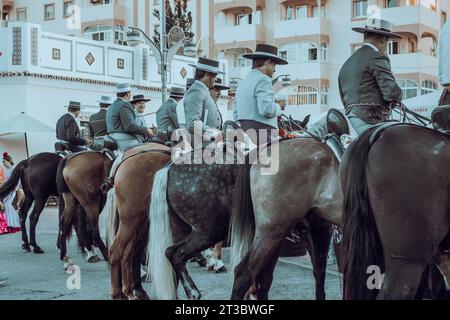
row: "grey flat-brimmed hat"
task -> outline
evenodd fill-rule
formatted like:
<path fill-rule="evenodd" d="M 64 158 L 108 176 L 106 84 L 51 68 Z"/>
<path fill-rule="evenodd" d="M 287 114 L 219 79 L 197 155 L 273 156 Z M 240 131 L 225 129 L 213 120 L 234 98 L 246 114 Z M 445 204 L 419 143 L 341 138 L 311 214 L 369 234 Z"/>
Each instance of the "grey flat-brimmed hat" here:
<path fill-rule="evenodd" d="M 256 48 L 254 53 L 244 54 L 243 57 L 249 59 L 256 59 L 258 58 L 271 59 L 277 63 L 275 64 L 284 65 L 288 64 L 288 62 L 278 56 L 278 48 L 274 46 L 266 44 L 257 44 Z"/>
<path fill-rule="evenodd" d="M 81 103 L 76 101 L 70 101 L 68 106 L 64 106 L 71 109 L 78 110 L 85 109 L 81 107 Z"/>
<path fill-rule="evenodd" d="M 177 97 L 182 98 L 184 96 L 185 92 L 185 88 L 177 87 L 172 87 L 170 91 L 170 97 Z"/>
<path fill-rule="evenodd" d="M 143 94 L 137 94 L 139 95 L 134 95 L 132 100 L 129 102 L 132 104 L 143 101 L 143 102 L 147 102 L 152 100 L 149 98 L 145 98 Z"/>
<path fill-rule="evenodd" d="M 209 59 L 202 57 L 201 56 L 195 64 L 188 64 L 191 66 L 199 70 L 201 70 L 215 74 L 224 74 L 224 72 L 220 71 L 219 66 L 219 62 L 214 60 Z"/>
<path fill-rule="evenodd" d="M 101 97 L 97 102 L 101 104 L 110 105 L 113 103 L 113 99 L 109 96 L 101 96 Z"/>
<path fill-rule="evenodd" d="M 355 27 L 351 29 L 354 31 L 360 33 L 370 33 L 383 35 L 392 38 L 402 38 L 404 37 L 400 35 L 392 32 L 394 25 L 394 24 L 386 20 L 381 19 L 369 18 L 366 23 L 365 27 Z"/>
<path fill-rule="evenodd" d="M 222 83 L 222 79 L 218 78 L 216 78 L 216 80 L 213 86 L 213 88 L 216 88 L 221 91 L 224 90 L 228 90 L 231 88 L 227 86 Z"/>
<path fill-rule="evenodd" d="M 119 83 L 116 88 L 116 93 L 122 93 L 131 92 L 132 88 L 131 90 L 131 85 L 128 83 Z"/>

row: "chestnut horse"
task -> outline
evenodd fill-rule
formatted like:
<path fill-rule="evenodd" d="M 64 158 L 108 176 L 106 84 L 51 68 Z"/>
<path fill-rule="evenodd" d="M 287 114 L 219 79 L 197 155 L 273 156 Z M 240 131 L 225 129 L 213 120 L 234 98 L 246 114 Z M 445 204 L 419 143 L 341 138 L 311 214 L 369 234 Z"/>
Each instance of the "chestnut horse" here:
<path fill-rule="evenodd" d="M 86 151 L 69 156 L 62 160 L 58 168 L 57 177 L 57 183 L 60 194 L 60 222 L 58 243 L 60 248 L 60 259 L 67 263 L 71 263 L 70 258 L 67 256 L 66 241 L 71 235 L 71 227 L 73 223 L 77 218 L 77 209 L 80 205 L 86 214 L 87 222 L 92 235 L 94 245 L 99 248 L 105 260 L 108 260 L 108 255 L 106 247 L 101 238 L 99 230 L 99 216 L 105 202 L 105 197 L 101 189 L 102 183 L 108 176 L 113 161 L 103 152 L 91 151 Z M 94 247 L 88 249 L 88 262 L 97 262 L 98 258 L 95 254 Z"/>
<path fill-rule="evenodd" d="M 246 209 L 251 209 L 252 199 L 248 197 L 248 164 L 204 164 L 175 164 L 160 171 L 155 175 L 150 213 L 151 224 L 148 251 L 154 290 L 156 299 L 177 299 L 177 281 L 181 281 L 188 299 L 200 299 L 200 293 L 186 270 L 186 263 L 190 257 L 227 237 L 230 218 L 234 220 L 241 210 L 246 211 L 238 205 L 246 203 Z M 265 217 L 261 216 L 257 221 L 258 228 L 255 245 L 262 244 L 265 251 L 258 251 L 258 259 L 251 259 L 252 266 L 242 265 L 242 276 L 250 275 L 250 271 L 245 268 L 261 270 L 262 266 L 271 265 L 262 272 L 253 273 L 242 286 L 242 299 L 256 281 L 257 299 L 267 299 L 273 271 L 280 246 L 290 231 L 306 218 L 310 233 L 308 241 L 308 249 L 313 259 L 314 274 L 316 278 L 316 296 L 321 299 L 325 297 L 324 284 L 327 257 L 331 236 L 331 224 L 322 221 L 316 214 L 323 217 L 334 223 L 338 223 L 341 212 L 341 197 L 338 175 L 339 163 L 326 145 L 311 139 L 295 139 L 279 142 L 279 171 L 273 176 L 261 176 L 261 164 L 251 165 L 252 179 L 252 192 L 258 213 L 268 213 Z M 231 230 L 232 234 L 242 231 L 253 232 L 252 216 L 248 216 L 246 220 L 240 220 L 241 226 L 232 225 Z M 275 221 L 286 220 L 275 224 L 278 229 L 266 228 L 273 216 Z M 251 240 L 252 235 L 242 234 L 241 243 Z"/>
<path fill-rule="evenodd" d="M 365 132 L 352 144 L 344 155 L 341 166 L 341 176 L 344 195 L 343 234 L 343 247 L 347 253 L 344 272 L 344 299 L 414 299 L 418 290 L 422 274 L 441 250 L 449 249 L 450 213 L 450 178 L 448 167 L 450 160 L 450 136 L 434 130 L 413 125 L 402 124 L 386 128 L 382 130 L 372 129 Z M 385 274 L 381 289 L 367 286 L 369 267 Z"/>
<path fill-rule="evenodd" d="M 171 158 L 171 148 L 160 144 L 150 143 L 132 149 L 126 152 L 124 159 L 117 168 L 114 179 L 114 188 L 108 192 L 108 202 L 105 207 L 109 215 L 108 230 L 109 260 L 111 271 L 111 299 L 148 299 L 148 295 L 142 287 L 140 271 L 141 263 L 147 243 L 148 231 L 148 212 L 150 205 L 150 199 L 154 174 L 168 163 Z"/>

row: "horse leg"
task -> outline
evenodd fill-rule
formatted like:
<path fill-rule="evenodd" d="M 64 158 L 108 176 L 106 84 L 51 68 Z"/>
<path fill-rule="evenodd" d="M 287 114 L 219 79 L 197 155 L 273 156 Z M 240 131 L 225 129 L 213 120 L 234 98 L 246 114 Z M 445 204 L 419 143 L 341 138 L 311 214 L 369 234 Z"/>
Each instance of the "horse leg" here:
<path fill-rule="evenodd" d="M 250 250 L 241 262 L 237 266 L 234 271 L 235 277 L 232 294 L 232 300 L 243 300 L 252 283 L 256 281 L 261 272 L 264 270 L 262 280 L 265 286 L 262 290 L 263 297 L 268 289 L 267 287 L 270 286 L 271 280 L 267 275 L 271 270 L 270 263 L 274 263 L 273 259 L 275 259 L 275 263 L 280 249 L 289 228 L 277 228 L 275 232 L 271 227 L 266 226 L 264 230 L 259 234 L 257 234 Z"/>
<path fill-rule="evenodd" d="M 62 195 L 64 199 L 65 204 L 63 212 L 60 218 L 59 242 L 61 247 L 60 254 L 60 260 L 64 261 L 65 263 L 69 265 L 71 264 L 70 257 L 67 256 L 67 246 L 66 242 L 70 232 L 71 232 L 75 214 L 77 210 L 78 202 L 74 196 L 70 193 L 63 193 Z"/>
<path fill-rule="evenodd" d="M 135 253 L 133 259 L 133 286 L 134 296 L 139 300 L 151 300 L 142 286 L 141 271 L 141 265 L 142 257 L 145 252 L 146 247 L 147 243 L 147 237 L 143 237 L 139 239 L 139 240 L 135 249 Z"/>
<path fill-rule="evenodd" d="M 385 276 L 382 287 L 377 297 L 378 300 L 411 300 L 415 298 L 417 290 L 420 284 L 423 273 L 428 263 L 415 259 L 406 257 L 385 257 Z"/>
<path fill-rule="evenodd" d="M 326 295 L 325 292 L 325 281 L 329 248 L 332 235 L 332 226 L 330 224 L 319 217 L 311 214 L 307 216 L 309 230 L 306 234 L 307 248 L 310 255 L 313 268 L 313 272 L 315 280 L 316 290 L 316 300 L 325 300 Z"/>
<path fill-rule="evenodd" d="M 40 197 L 36 199 L 34 207 L 30 216 L 30 244 L 33 248 L 33 252 L 36 254 L 43 254 L 44 252 L 37 244 L 35 234 L 36 230 L 36 226 L 38 222 L 40 215 L 42 212 L 44 208 L 46 203 L 47 198 L 46 196 L 44 197 Z"/>
<path fill-rule="evenodd" d="M 119 226 L 118 232 L 116 237 L 110 248 L 109 262 L 111 271 L 111 298 L 114 300 L 128 300 L 128 297 L 123 294 L 122 289 L 122 280 L 121 263 L 121 259 L 120 261 L 123 245 L 120 240 L 119 235 L 120 235 L 122 226 Z"/>
<path fill-rule="evenodd" d="M 30 209 L 34 200 L 33 196 L 31 194 L 27 194 L 25 198 L 24 202 L 20 210 L 19 211 L 21 227 L 22 236 L 22 240 L 23 242 L 22 247 L 25 251 L 29 252 L 31 251 L 26 229 L 26 221 L 29 209 Z"/>
<path fill-rule="evenodd" d="M 256 296 L 258 300 L 269 300 L 268 294 L 273 281 L 273 275 L 278 259 L 279 253 L 275 254 L 267 264 L 261 271 L 256 281 Z"/>
<path fill-rule="evenodd" d="M 108 262 L 108 254 L 107 249 L 102 239 L 101 238 L 99 228 L 99 208 L 97 205 L 89 204 L 91 205 L 86 205 L 84 208 L 86 213 L 88 222 L 92 229 L 92 236 L 94 243 L 94 245 L 98 247 L 100 250 L 106 262 L 107 260 Z"/>

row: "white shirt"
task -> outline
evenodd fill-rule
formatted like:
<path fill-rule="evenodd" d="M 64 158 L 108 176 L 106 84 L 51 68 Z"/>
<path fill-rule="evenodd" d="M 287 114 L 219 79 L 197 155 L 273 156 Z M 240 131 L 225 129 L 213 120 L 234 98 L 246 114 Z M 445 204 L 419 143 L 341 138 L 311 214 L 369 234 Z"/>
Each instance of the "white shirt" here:
<path fill-rule="evenodd" d="M 376 51 L 379 52 L 379 49 L 377 47 L 370 43 L 364 43 L 363 45 L 369 46 L 370 47 Z"/>

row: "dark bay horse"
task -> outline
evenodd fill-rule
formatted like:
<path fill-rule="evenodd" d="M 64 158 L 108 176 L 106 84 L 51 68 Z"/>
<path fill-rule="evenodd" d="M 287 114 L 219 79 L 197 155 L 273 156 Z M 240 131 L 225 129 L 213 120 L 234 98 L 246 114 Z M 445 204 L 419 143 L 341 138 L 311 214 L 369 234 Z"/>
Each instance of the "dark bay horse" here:
<path fill-rule="evenodd" d="M 252 166 L 249 177 L 249 189 L 239 205 L 234 208 L 231 223 L 231 255 L 234 261 L 231 268 L 236 265 L 232 299 L 243 299 L 251 283 L 255 282 L 259 285 L 257 299 L 267 299 L 275 267 L 283 240 L 293 227 L 304 221 L 308 230 L 307 245 L 312 261 L 316 283 L 316 299 L 325 299 L 324 285 L 329 247 L 332 234 L 331 224 L 340 225 L 343 198 L 339 181 L 339 162 L 326 144 L 310 138 L 301 138 L 285 141 L 280 144 L 279 169 L 275 174 L 265 175 L 261 173 L 264 168 L 261 164 Z"/>
<path fill-rule="evenodd" d="M 106 199 L 101 189 L 101 185 L 108 176 L 113 161 L 104 152 L 92 151 L 88 151 L 71 155 L 60 162 L 57 174 L 57 183 L 60 194 L 60 220 L 59 235 L 60 259 L 70 264 L 70 259 L 67 255 L 66 241 L 70 236 L 73 223 L 78 219 L 77 212 L 79 206 L 83 207 L 86 217 L 86 221 L 93 240 L 93 244 L 99 248 L 105 260 L 108 261 L 108 253 L 106 247 L 101 238 L 99 230 L 99 216 L 103 208 Z M 88 262 L 97 262 L 98 258 L 95 254 L 94 248 L 87 248 Z"/>
<path fill-rule="evenodd" d="M 378 132 L 372 129 L 365 132 L 352 144 L 344 155 L 341 167 L 341 176 L 344 195 L 343 234 L 343 248 L 347 252 L 344 270 L 344 299 L 415 299 L 423 272 L 441 250 L 449 249 L 450 211 L 450 174 L 448 167 L 450 160 L 450 136 L 431 129 L 412 125 L 396 125 Z M 386 275 L 380 289 L 367 286 L 368 279 L 375 267 Z"/>
<path fill-rule="evenodd" d="M 58 195 L 55 181 L 56 177 L 56 170 L 62 157 L 54 153 L 40 153 L 17 164 L 13 171 L 11 177 L 0 188 L 0 199 L 2 199 L 14 190 L 20 182 L 22 186 L 25 196 L 23 204 L 19 211 L 21 224 L 22 238 L 23 243 L 22 248 L 26 251 L 31 251 L 30 244 L 33 248 L 33 252 L 37 254 L 41 254 L 45 252 L 37 245 L 35 231 L 40 215 L 44 208 L 47 200 L 50 195 Z M 26 229 L 26 221 L 29 210 L 34 203 L 34 207 L 30 216 L 30 242 L 29 242 Z"/>
<path fill-rule="evenodd" d="M 189 299 L 200 299 L 200 293 L 186 270 L 186 262 L 198 252 L 205 249 L 226 238 L 228 234 L 230 217 L 238 212 L 233 209 L 241 196 L 248 202 L 245 178 L 247 164 L 217 164 L 176 164 L 161 170 L 155 175 L 150 212 L 150 233 L 148 249 L 150 267 L 154 292 L 153 298 L 162 299 L 176 299 L 177 282 L 180 280 Z M 308 248 L 313 260 L 317 292 L 319 298 L 325 295 L 323 290 L 327 256 L 331 235 L 331 225 L 324 222 L 314 216 L 308 217 L 307 213 L 317 213 L 336 223 L 339 222 L 341 203 L 337 161 L 330 152 L 327 146 L 311 139 L 296 139 L 283 141 L 279 144 L 280 164 L 279 172 L 273 180 L 268 176 L 260 179 L 257 199 L 258 205 L 274 212 L 274 216 L 281 211 L 276 205 L 281 201 L 283 218 L 288 221 L 284 224 L 279 223 L 275 226 L 286 228 L 273 235 L 268 233 L 269 239 L 277 242 L 272 245 L 271 241 L 263 248 L 269 250 L 270 257 L 262 253 L 261 265 L 268 263 L 268 258 L 272 259 L 270 263 L 276 262 L 279 247 L 290 231 L 306 217 L 308 220 L 310 235 Z M 244 285 L 244 295 L 256 281 L 257 298 L 266 300 L 272 277 L 267 271 L 262 277 L 248 278 L 249 282 Z M 252 179 L 258 179 L 260 173 L 259 164 L 251 166 Z M 253 221 L 241 221 L 253 231 Z M 271 220 L 261 219 L 258 223 L 267 223 Z M 292 179 L 296 175 L 301 175 L 301 179 Z M 259 230 L 256 239 L 261 240 Z"/>
<path fill-rule="evenodd" d="M 111 269 L 111 299 L 148 299 L 148 295 L 142 287 L 141 280 L 141 263 L 147 243 L 149 223 L 148 212 L 150 206 L 152 185 L 154 174 L 168 163 L 171 158 L 171 148 L 153 142 L 132 149 L 126 152 L 124 159 L 117 169 L 114 179 L 114 188 L 108 192 L 108 202 L 105 206 L 109 216 L 108 229 L 109 262 Z"/>

